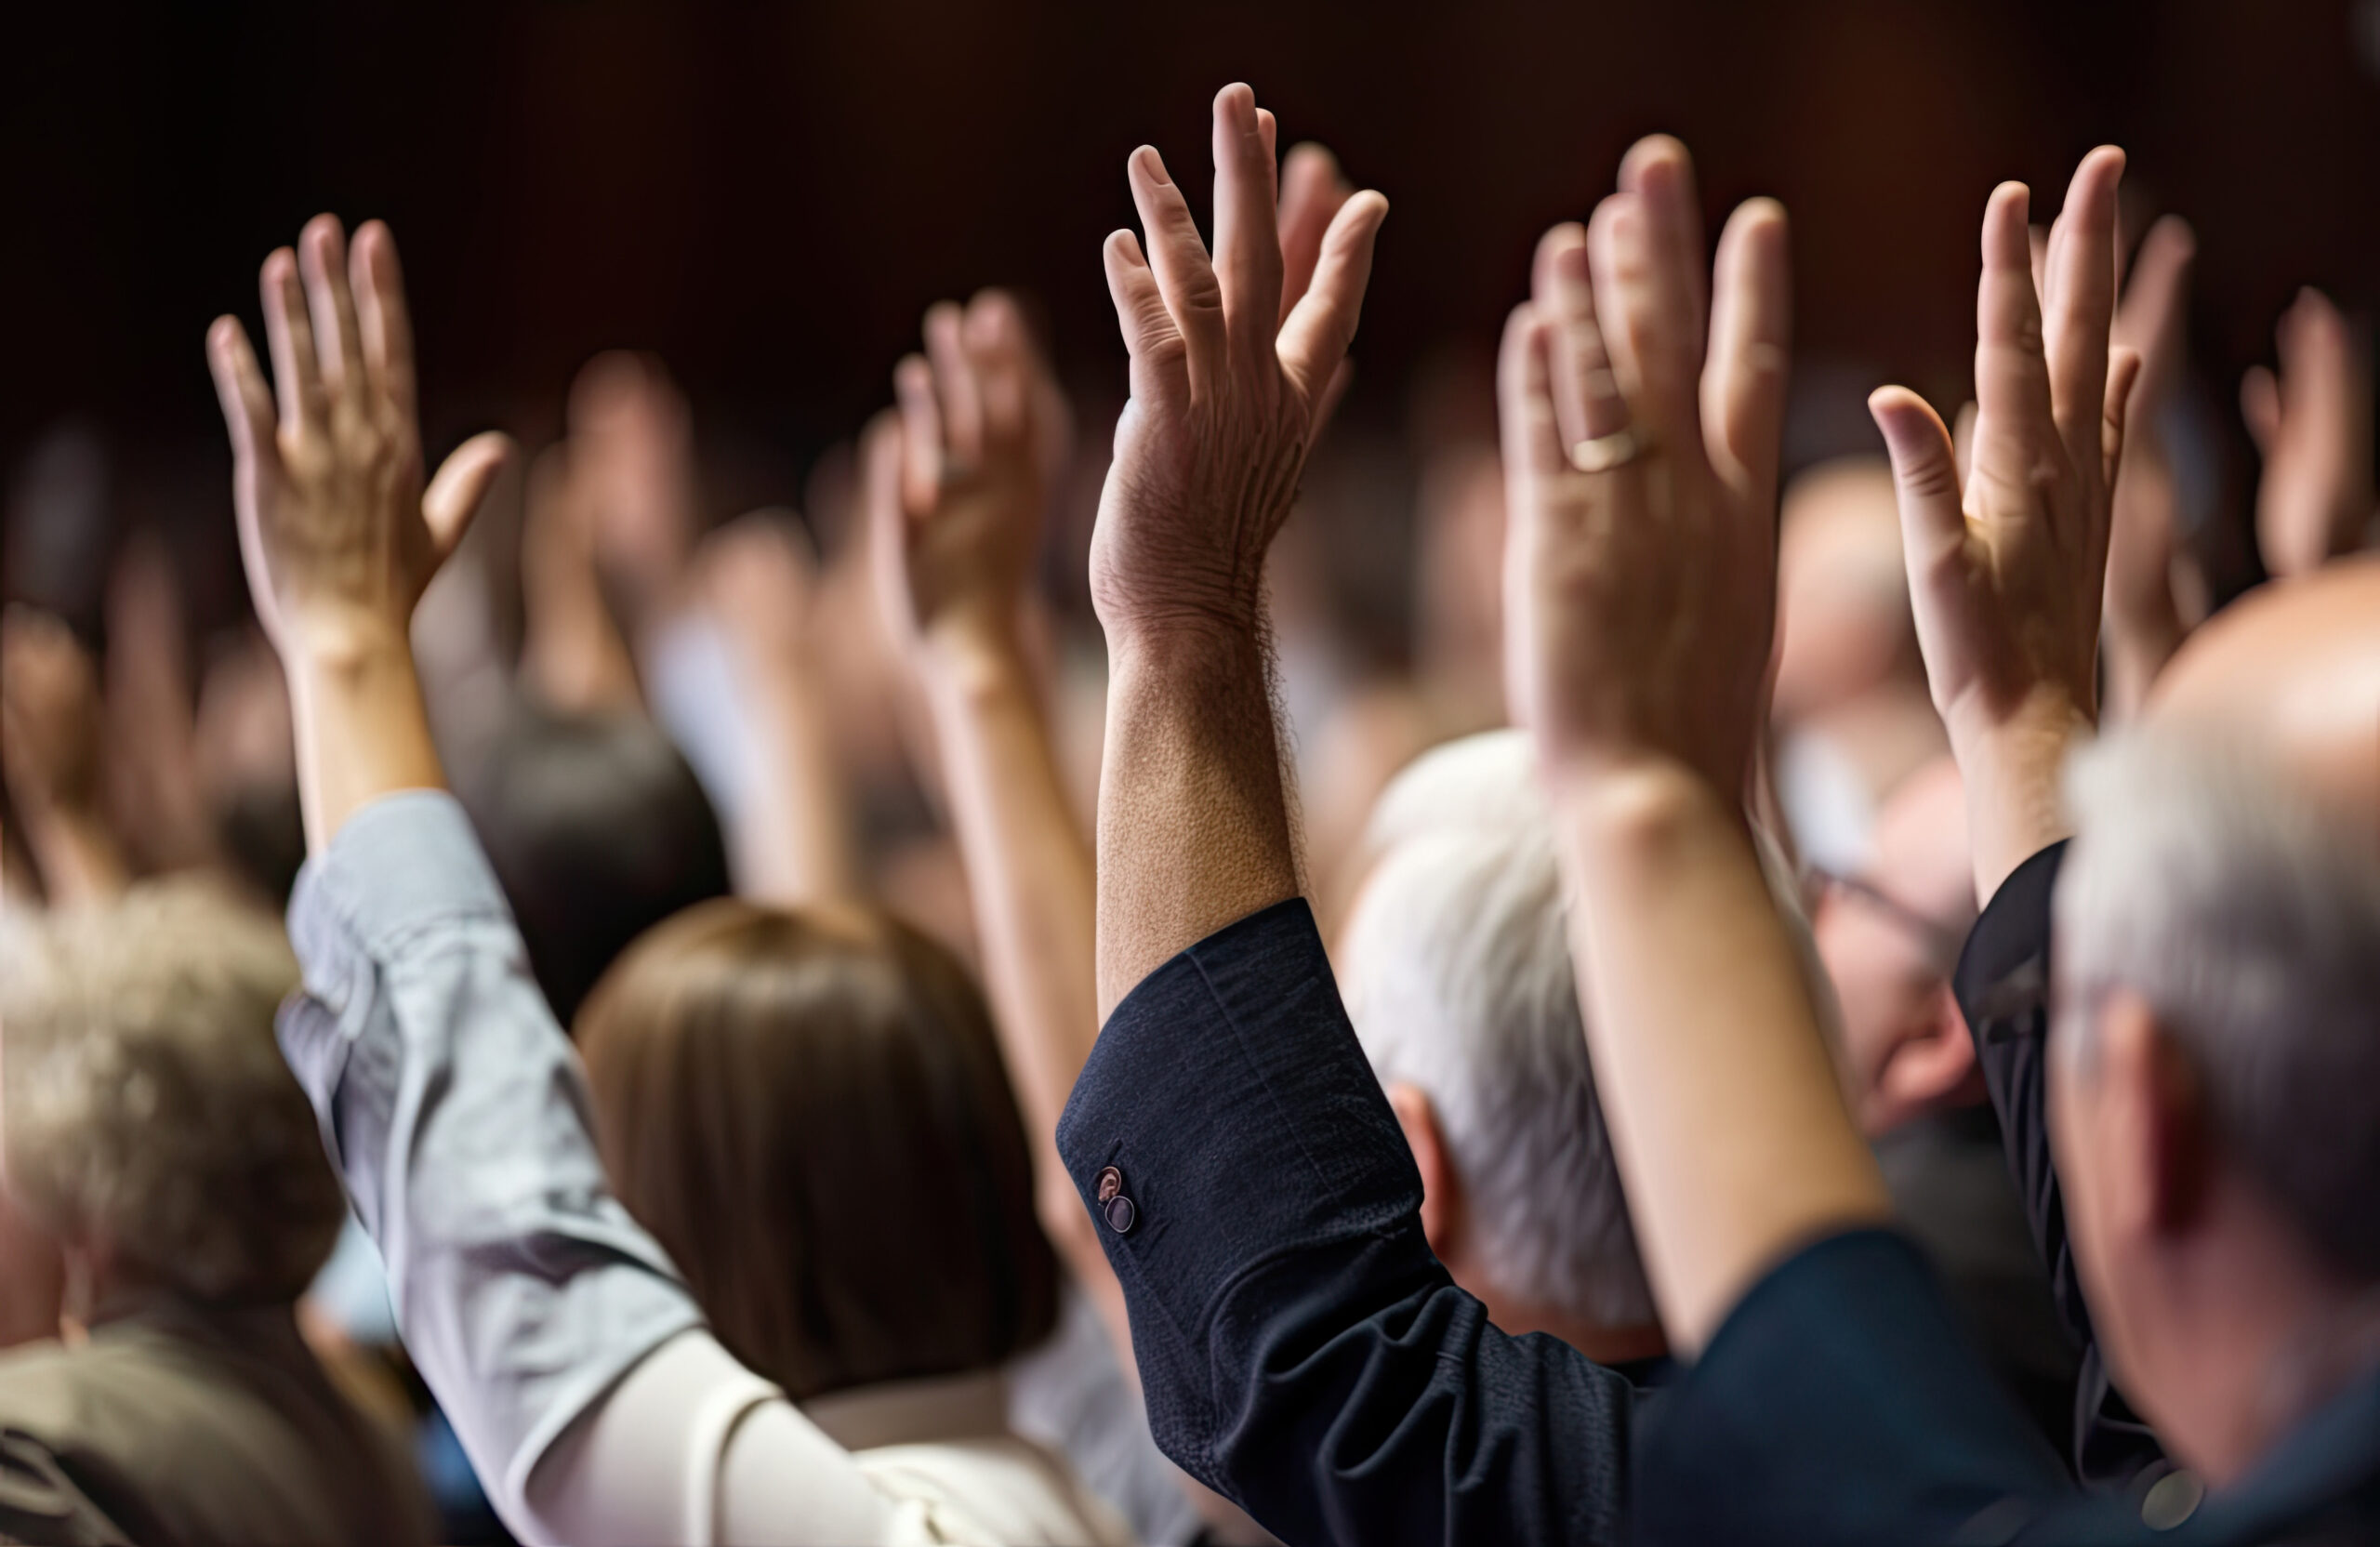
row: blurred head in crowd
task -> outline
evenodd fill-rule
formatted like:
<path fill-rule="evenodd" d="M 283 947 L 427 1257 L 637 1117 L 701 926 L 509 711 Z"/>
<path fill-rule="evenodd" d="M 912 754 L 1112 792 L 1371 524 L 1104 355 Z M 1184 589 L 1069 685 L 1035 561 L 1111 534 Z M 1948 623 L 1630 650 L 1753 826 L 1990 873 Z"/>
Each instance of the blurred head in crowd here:
<path fill-rule="evenodd" d="M 1825 877 L 1813 917 L 1815 938 L 1842 1012 L 1839 1052 L 1853 1114 L 1868 1136 L 1878 1137 L 1931 1110 L 1985 1100 L 1971 1037 L 1950 985 L 1960 949 L 1977 914 L 1963 786 L 1954 760 L 1944 755 L 1909 777 L 1881 808 L 1871 835 L 1871 859 L 1853 875 Z"/>
<path fill-rule="evenodd" d="M 888 915 L 854 907 L 784 912 L 722 900 L 687 911 L 639 939 L 587 1000 L 576 1027 L 593 1094 L 598 1142 L 622 1201 L 671 1253 L 724 1345 L 798 1400 L 877 1382 L 989 1368 L 1049 1335 L 1056 1317 L 1056 1259 L 1036 1219 L 1027 1143 L 982 996 L 949 953 Z"/>
<path fill-rule="evenodd" d="M 278 923 L 212 884 L 188 880 L 139 884 L 117 901 L 26 921 L 7 933 L 0 1007 L 7 1032 L 7 1181 L 17 1198 L 63 1246 L 86 1317 L 118 1296 L 164 1291 L 205 1303 L 294 1303 L 323 1264 L 346 1212 L 311 1107 L 284 1063 L 273 1033 L 276 1009 L 298 982 L 298 968 Z"/>
<path fill-rule="evenodd" d="M 1819 463 L 1792 479 L 1783 496 L 1778 556 L 1778 638 L 1772 713 L 1781 736 L 1775 774 L 1780 803 L 1803 853 L 1827 869 L 1849 872 L 1865 861 L 1878 808 L 1906 776 L 1947 748 L 1926 686 L 1907 588 L 1896 496 L 1889 467 L 1881 456 L 1850 456 Z"/>
<path fill-rule="evenodd" d="M 1841 706 L 1898 678 L 1924 684 L 1904 569 L 1897 497 L 1889 466 L 1881 456 L 1847 456 L 1820 463 L 1792 479 L 1782 496 L 1778 557 L 1778 641 L 1773 713 L 1790 724 Z"/>
<path fill-rule="evenodd" d="M 2220 1476 L 2222 1460 L 2250 1452 L 2261 1416 L 2203 1398 L 2201 1382 L 2217 1360 L 2241 1356 L 2280 1372 L 2279 1411 L 2320 1395 L 2358 1363 L 2380 1267 L 2380 1110 L 2370 1098 L 2380 1081 L 2380 562 L 2365 558 L 2263 590 L 2225 612 L 2190 640 L 2160 679 L 2142 725 L 2079 760 L 2068 790 L 2077 835 L 2056 892 L 2056 1024 L 2048 1112 L 2077 1258 L 2111 1368 L 2126 1393 L 2176 1451 Z"/>
<path fill-rule="evenodd" d="M 515 914 L 536 979 L 559 1019 L 568 1025 L 591 986 L 628 944 L 650 927 L 693 905 L 729 892 L 728 861 L 717 816 L 690 767 L 663 732 L 640 714 L 562 714 L 522 704 L 456 784 Z"/>
<path fill-rule="evenodd" d="M 1659 1352 L 1663 1344 L 1608 1137 L 1596 1102 L 1567 943 L 1550 816 L 1536 788 L 1526 734 L 1509 730 L 1474 736 L 1427 753 L 1393 780 L 1376 808 L 1363 851 L 1370 862 L 1334 958 L 1355 1031 L 1406 1132 L 1423 1180 L 1422 1223 L 1435 1254 L 1505 1330 L 1552 1330 L 1593 1356 L 1622 1360 Z"/>

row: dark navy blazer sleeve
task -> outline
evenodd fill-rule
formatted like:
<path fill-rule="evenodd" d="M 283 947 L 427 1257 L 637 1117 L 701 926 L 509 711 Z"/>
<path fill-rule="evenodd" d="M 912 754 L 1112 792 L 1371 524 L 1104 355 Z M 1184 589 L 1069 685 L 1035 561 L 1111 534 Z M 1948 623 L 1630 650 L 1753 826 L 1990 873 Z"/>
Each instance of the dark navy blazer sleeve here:
<path fill-rule="evenodd" d="M 1503 1335 L 1431 1255 L 1420 1224 L 1421 1183 L 1399 1128 L 1349 1025 L 1309 908 L 1293 899 L 1226 927 L 1153 972 L 1114 1011 L 1076 1087 L 1057 1135 L 1064 1160 L 1092 1212 L 1126 1296 L 1153 1435 L 1173 1460 L 1289 1543 L 1619 1542 L 1626 1539 L 1633 1395 L 1628 1381 L 1551 1337 Z M 1103 1207 L 1098 1180 L 1110 1167 L 1128 1210 Z"/>
<path fill-rule="evenodd" d="M 1839 1235 L 1801 1250 L 1758 1283 L 1731 1313 L 1686 1380 L 1665 1389 L 1642 1435 L 1637 1474 L 1638 1539 L 1647 1543 L 1891 1545 L 2022 1540 L 2073 1501 L 2072 1486 L 2036 1428 L 2011 1402 L 1966 1342 L 1941 1288 L 1914 1245 L 1889 1230 Z"/>
<path fill-rule="evenodd" d="M 2085 1486 L 2107 1490 L 2135 1489 L 2171 1468 L 2152 1431 L 2113 1389 L 2095 1339 L 2069 1236 L 2046 1126 L 2044 1070 L 2049 1026 L 2054 891 L 2067 846 L 2062 840 L 2031 856 L 2003 881 L 1974 926 L 1954 976 L 1954 991 L 1975 1039 L 1979 1063 L 2003 1136 L 2010 1169 L 2050 1277 L 2058 1314 L 2082 1356 L 2076 1392 L 2073 1468 Z"/>

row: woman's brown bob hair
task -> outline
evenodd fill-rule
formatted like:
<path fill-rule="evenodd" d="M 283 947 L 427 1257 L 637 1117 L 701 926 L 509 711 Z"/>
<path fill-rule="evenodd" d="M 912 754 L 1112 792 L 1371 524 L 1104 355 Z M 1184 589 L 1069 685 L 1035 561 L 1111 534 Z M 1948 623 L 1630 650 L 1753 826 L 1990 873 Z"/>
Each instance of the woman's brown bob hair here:
<path fill-rule="evenodd" d="M 983 998 L 957 959 L 912 928 L 873 910 L 845 907 L 779 911 L 725 899 L 690 908 L 642 935 L 603 976 L 577 1016 L 576 1034 L 593 1092 L 596 1130 L 609 1173 L 626 1206 L 668 1250 L 727 1349 L 799 1400 L 879 1382 L 985 1369 L 1043 1340 L 1055 1324 L 1057 1264 L 1036 1218 L 1029 1151 Z"/>

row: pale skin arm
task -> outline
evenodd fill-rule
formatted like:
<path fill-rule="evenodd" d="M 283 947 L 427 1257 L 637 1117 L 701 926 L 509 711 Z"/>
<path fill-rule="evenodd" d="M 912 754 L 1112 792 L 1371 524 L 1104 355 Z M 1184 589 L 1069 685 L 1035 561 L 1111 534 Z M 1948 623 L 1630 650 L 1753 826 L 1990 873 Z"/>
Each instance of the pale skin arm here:
<path fill-rule="evenodd" d="M 2140 356 L 2109 344 L 2115 291 L 2115 203 L 2123 153 L 2104 146 L 2081 163 L 2049 238 L 2038 290 L 2025 222 L 2030 192 L 2012 182 L 1996 189 L 1984 214 L 1976 371 L 1977 411 L 1971 467 L 1962 485 L 1947 432 L 1931 408 L 1907 389 L 1884 388 L 1870 402 L 1894 463 L 1912 596 L 1930 685 L 1966 786 L 1977 898 L 1988 901 L 2017 865 L 2069 834 L 2057 784 L 2069 750 L 2096 729 L 2098 712 L 2096 669 L 2111 519 L 2125 415 Z"/>
<path fill-rule="evenodd" d="M 772 511 L 754 511 L 712 534 L 696 552 L 693 566 L 699 596 L 727 632 L 761 760 L 761 774 L 728 836 L 738 892 L 754 900 L 782 906 L 812 905 L 852 898 L 860 892 L 850 799 L 837 757 L 815 641 L 814 575 L 798 536 Z"/>
<path fill-rule="evenodd" d="M 1665 1327 L 1675 1348 L 1699 1350 L 1752 1282 L 1809 1238 L 1888 1217 L 1883 1183 L 1845 1110 L 1797 959 L 1760 868 L 1741 804 L 1755 756 L 1775 595 L 1775 495 L 1790 302 L 1783 212 L 1770 201 L 1748 202 L 1730 220 L 1707 289 L 1690 169 L 1683 146 L 1659 136 L 1634 147 L 1589 229 L 1555 227 L 1539 246 L 1532 298 L 1513 315 L 1499 373 L 1509 513 L 1505 586 L 1509 698 L 1532 734 L 1552 798 L 1591 1053 Z M 1607 470 L 1579 471 L 1570 448 L 1629 430 L 1653 449 Z"/>
<path fill-rule="evenodd" d="M 1056 1122 L 1098 1031 L 1093 968 L 1094 888 L 1090 850 L 1069 809 L 1021 630 L 1030 572 L 1064 436 L 1064 403 L 1008 296 L 985 291 L 966 307 L 942 302 L 925 315 L 926 354 L 905 357 L 893 374 L 900 409 L 871 423 L 861 448 L 879 597 L 931 718 L 932 755 L 965 866 L 993 1017 L 1036 1149 L 1038 1210 L 1044 1225 L 1116 1330 L 1123 1329 L 1122 1298 L 1055 1149 Z"/>
<path fill-rule="evenodd" d="M 222 317 L 209 329 L 208 354 L 234 449 L 234 492 L 243 553 L 257 610 L 288 677 L 309 851 L 320 853 L 356 809 L 391 792 L 444 787 L 409 647 L 408 626 L 414 606 L 439 563 L 452 549 L 511 448 L 502 435 L 485 434 L 464 443 L 425 487 L 416 406 L 412 339 L 394 245 L 385 226 L 371 221 L 358 231 L 351 253 L 337 219 L 324 215 L 308 223 L 295 254 L 284 247 L 267 258 L 259 279 L 279 408 L 238 321 Z"/>
<path fill-rule="evenodd" d="M 1263 556 L 1288 512 L 1329 386 L 1352 339 L 1386 201 L 1369 191 L 1349 197 L 1330 218 L 1302 292 L 1286 262 L 1276 207 L 1275 125 L 1244 85 L 1220 92 L 1214 106 L 1215 244 L 1211 261 L 1182 195 L 1153 148 L 1134 152 L 1128 173 L 1147 245 L 1125 230 L 1107 239 L 1104 266 L 1130 360 L 1131 396 L 1120 420 L 1091 549 L 1091 591 L 1111 651 L 1108 721 L 1098 811 L 1097 1001 L 1102 1019 L 1152 970 L 1220 928 L 1300 891 L 1261 627 Z"/>

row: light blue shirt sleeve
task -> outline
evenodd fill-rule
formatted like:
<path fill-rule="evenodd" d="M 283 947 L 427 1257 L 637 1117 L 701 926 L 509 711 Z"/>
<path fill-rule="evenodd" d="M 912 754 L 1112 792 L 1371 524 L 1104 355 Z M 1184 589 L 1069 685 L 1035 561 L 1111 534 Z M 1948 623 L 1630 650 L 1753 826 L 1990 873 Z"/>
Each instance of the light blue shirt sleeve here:
<path fill-rule="evenodd" d="M 577 1057 L 538 990 L 505 900 L 459 804 L 442 791 L 390 795 L 358 811 L 299 875 L 287 919 L 304 982 L 279 1016 L 281 1047 L 312 1104 L 357 1216 L 380 1249 L 403 1339 L 509 1525 L 529 1526 L 528 1478 L 547 1448 L 649 1354 L 703 1318 L 664 1251 L 609 1193 L 591 1135 L 588 1095 Z"/>

